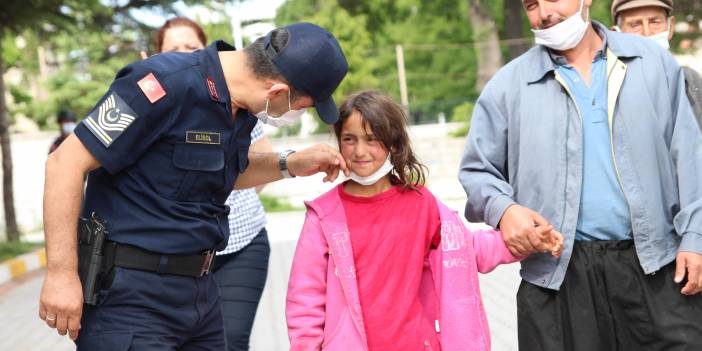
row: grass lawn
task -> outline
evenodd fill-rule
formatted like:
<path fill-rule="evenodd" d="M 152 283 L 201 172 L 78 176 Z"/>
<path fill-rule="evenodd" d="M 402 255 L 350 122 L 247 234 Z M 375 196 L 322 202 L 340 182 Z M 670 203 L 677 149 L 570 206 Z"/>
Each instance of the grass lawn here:
<path fill-rule="evenodd" d="M 43 242 L 34 243 L 22 242 L 0 242 L 0 262 L 7 260 L 19 255 L 33 251 L 45 245 Z"/>

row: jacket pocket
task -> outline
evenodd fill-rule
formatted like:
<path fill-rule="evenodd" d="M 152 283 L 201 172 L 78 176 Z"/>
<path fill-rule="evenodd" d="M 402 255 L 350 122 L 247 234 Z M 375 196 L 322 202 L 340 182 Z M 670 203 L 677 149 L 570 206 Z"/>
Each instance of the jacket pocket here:
<path fill-rule="evenodd" d="M 173 154 L 173 167 L 186 171 L 176 195 L 176 200 L 181 201 L 202 201 L 211 198 L 213 193 L 221 189 L 224 185 L 224 174 L 225 158 L 224 151 L 221 147 L 213 145 L 191 144 L 175 144 Z"/>
<path fill-rule="evenodd" d="M 348 307 L 344 307 L 343 311 L 341 313 L 337 323 L 333 330 L 328 334 L 325 327 L 324 340 L 322 346 L 322 351 L 329 346 L 329 345 L 339 333 L 346 323 L 350 321 L 350 315 L 349 317 Z"/>

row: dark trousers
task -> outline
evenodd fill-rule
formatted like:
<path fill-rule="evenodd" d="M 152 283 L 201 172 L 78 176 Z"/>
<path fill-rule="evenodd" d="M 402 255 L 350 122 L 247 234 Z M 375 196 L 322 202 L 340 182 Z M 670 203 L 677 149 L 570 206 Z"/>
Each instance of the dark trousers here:
<path fill-rule="evenodd" d="M 674 284 L 675 262 L 670 263 L 654 274 L 645 275 L 640 267 L 632 241 L 577 241 L 560 291 L 548 290 L 522 280 L 517 296 L 519 349 L 523 351 L 603 351 L 688 350 L 702 350 L 702 295 L 686 296 L 680 293 L 683 284 Z"/>
<path fill-rule="evenodd" d="M 76 342 L 78 351 L 169 351 L 181 351 L 202 350 L 219 351 L 225 349 L 225 341 L 221 310 L 218 298 L 218 291 L 214 278 L 210 275 L 199 278 L 155 273 L 119 267 L 115 267 L 110 280 L 99 293 L 97 306 L 84 306 L 79 337 Z"/>
<path fill-rule="evenodd" d="M 216 257 L 213 270 L 220 292 L 220 298 L 228 350 L 249 350 L 249 340 L 256 312 L 266 280 L 270 250 L 266 229 L 264 228 L 259 233 L 246 247 L 237 252 Z"/>

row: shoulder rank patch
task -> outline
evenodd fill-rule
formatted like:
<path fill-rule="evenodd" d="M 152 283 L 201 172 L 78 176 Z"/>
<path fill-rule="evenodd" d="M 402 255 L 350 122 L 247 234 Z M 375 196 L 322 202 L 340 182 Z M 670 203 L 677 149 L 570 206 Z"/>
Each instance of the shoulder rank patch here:
<path fill-rule="evenodd" d="M 140 88 L 145 95 L 152 104 L 154 103 L 166 95 L 166 93 L 152 72 L 148 74 L 140 80 L 137 83 Z"/>
<path fill-rule="evenodd" d="M 208 76 L 207 79 L 207 85 L 210 95 L 213 100 L 217 101 L 220 99 L 216 90 L 216 86 L 212 77 Z"/>
<path fill-rule="evenodd" d="M 212 144 L 219 145 L 221 142 L 220 137 L 220 133 L 214 132 L 189 131 L 188 131 L 186 133 L 186 143 L 205 144 Z"/>
<path fill-rule="evenodd" d="M 106 99 L 85 118 L 83 122 L 88 128 L 102 143 L 105 147 L 109 147 L 113 141 L 117 139 L 132 122 L 138 117 L 132 108 L 115 92 L 111 92 Z"/>

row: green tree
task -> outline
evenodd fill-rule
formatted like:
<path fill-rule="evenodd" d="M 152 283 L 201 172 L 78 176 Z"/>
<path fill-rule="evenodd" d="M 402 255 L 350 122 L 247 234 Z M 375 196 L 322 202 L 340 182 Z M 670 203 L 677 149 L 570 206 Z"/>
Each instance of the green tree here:
<path fill-rule="evenodd" d="M 168 10 L 176 0 L 149 1 L 137 0 L 123 1 L 113 7 L 108 2 L 97 0 L 5 0 L 0 3 L 0 146 L 2 150 L 3 190 L 3 201 L 7 240 L 14 241 L 19 240 L 19 232 L 15 216 L 9 127 L 11 119 L 10 113 L 23 113 L 34 118 L 40 125 L 44 125 L 49 115 L 61 107 L 70 107 L 82 114 L 86 113 L 112 79 L 117 69 L 131 60 L 137 59 L 138 33 L 146 30 L 144 25 L 130 17 L 130 10 L 147 6 Z M 23 73 L 22 84 L 8 88 L 17 105 L 16 109 L 10 110 L 5 99 L 7 88 L 4 78 L 6 70 L 11 67 L 18 68 Z M 45 100 L 35 101 L 27 91 L 27 86 L 41 86 L 50 94 Z M 37 78 L 43 71 L 41 67 L 47 63 L 58 72 L 46 81 Z M 39 53 L 47 53 L 47 57 L 40 60 Z"/>

